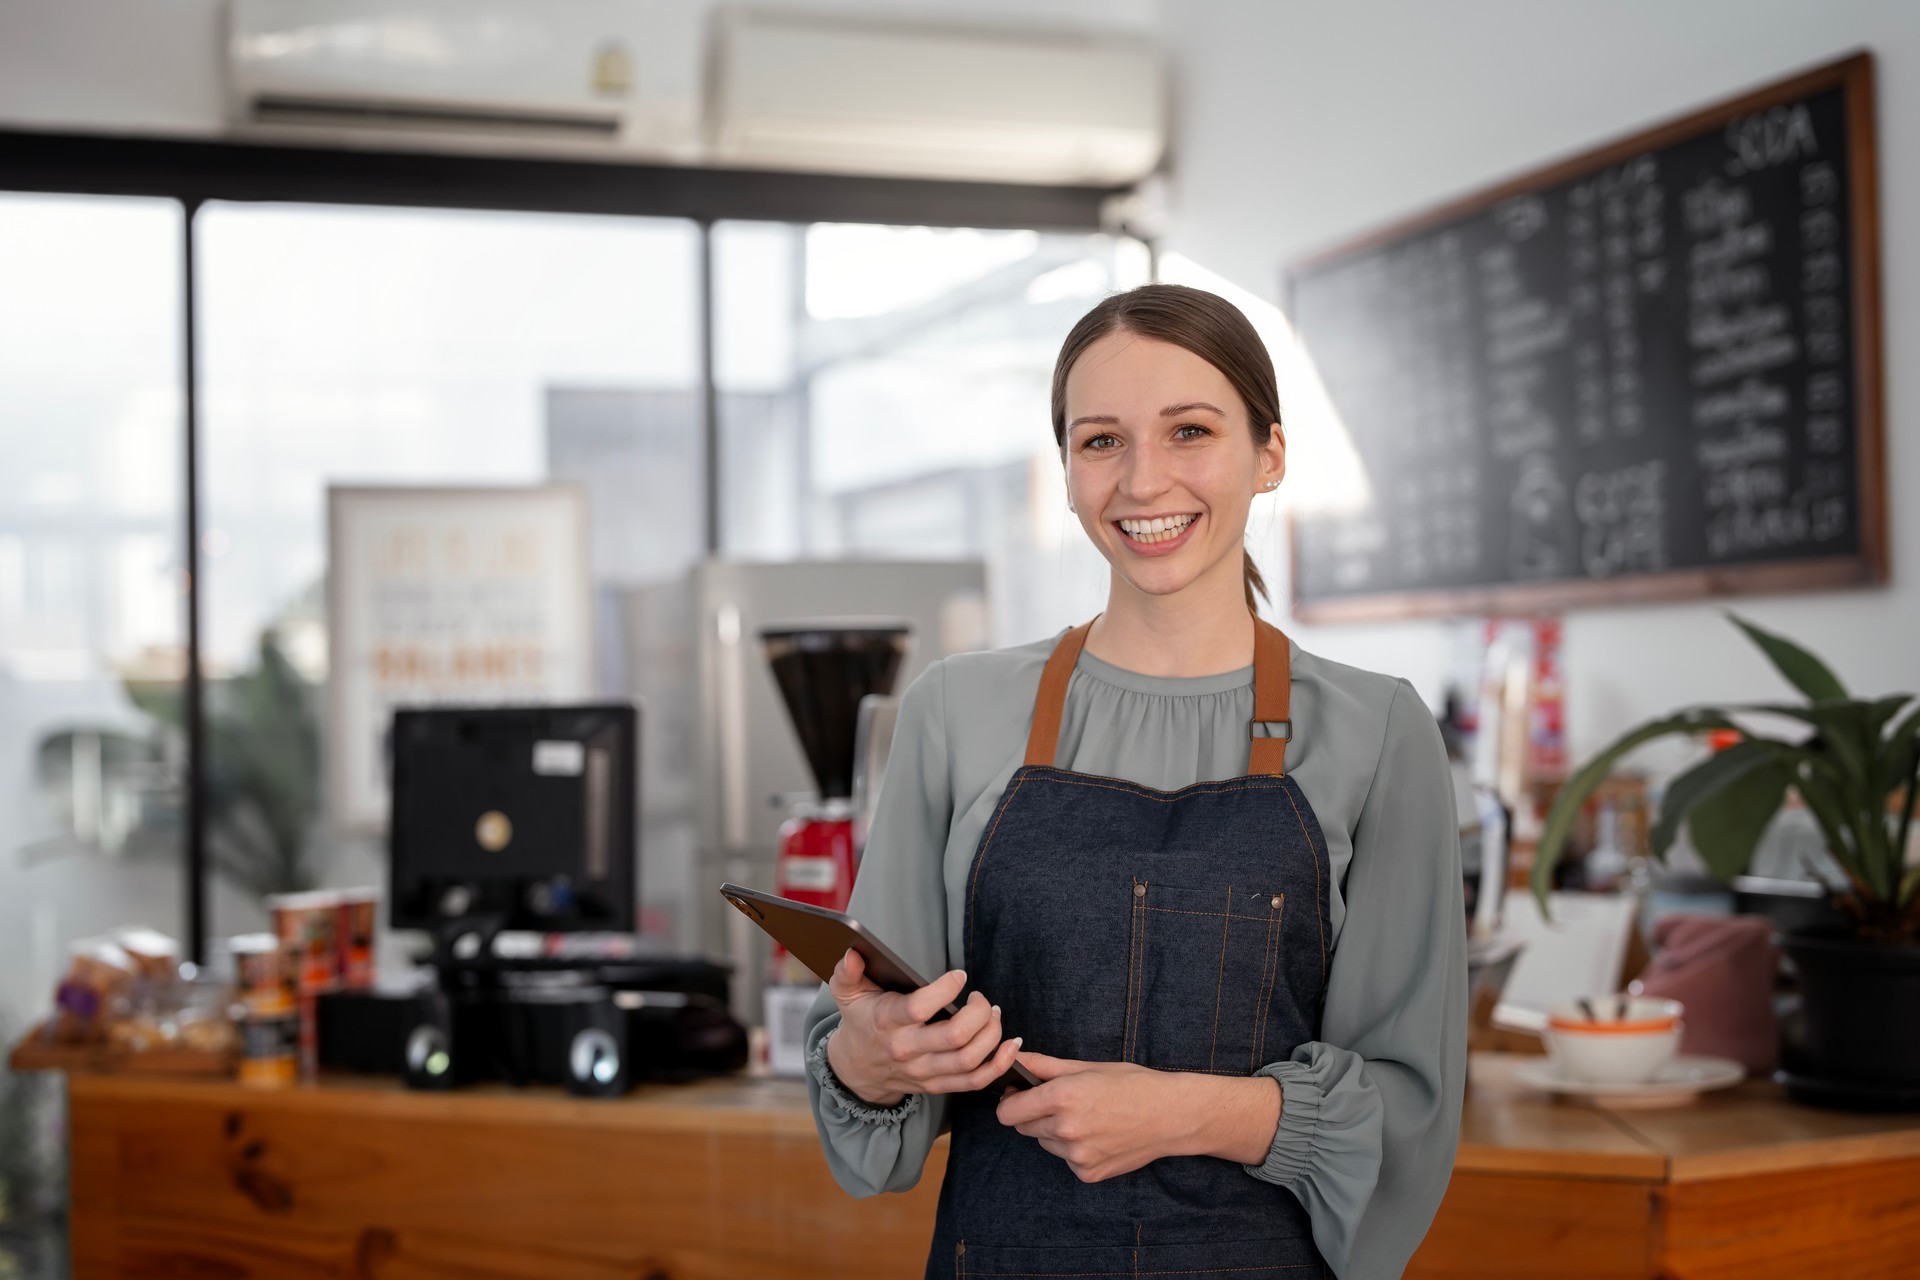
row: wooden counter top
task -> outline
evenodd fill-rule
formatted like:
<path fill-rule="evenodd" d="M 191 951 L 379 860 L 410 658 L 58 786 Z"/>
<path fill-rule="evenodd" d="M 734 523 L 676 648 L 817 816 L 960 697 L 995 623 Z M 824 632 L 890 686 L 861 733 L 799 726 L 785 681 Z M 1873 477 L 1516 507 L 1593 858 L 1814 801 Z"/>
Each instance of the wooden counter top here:
<path fill-rule="evenodd" d="M 1550 1097 L 1516 1085 L 1510 1073 L 1526 1057 L 1485 1054 L 1474 1056 L 1457 1168 L 1479 1171 L 1535 1171 L 1572 1174 L 1579 1165 L 1588 1176 L 1649 1177 L 1674 1183 L 1887 1160 L 1920 1159 L 1920 1114 L 1864 1114 L 1806 1107 L 1790 1102 L 1782 1088 L 1766 1080 L 1750 1080 L 1729 1089 L 1706 1093 L 1685 1106 L 1653 1109 L 1614 1108 Z M 1589 1122 L 1597 1121 L 1627 1140 L 1630 1150 L 1613 1143 Z M 1537 1154 L 1539 1166 L 1503 1164 Z M 1543 1148 L 1560 1143 L 1550 1155 Z"/>
<path fill-rule="evenodd" d="M 943 1139 L 912 1192 L 855 1201 L 833 1184 L 820 1154 L 803 1082 L 746 1077 L 640 1088 L 621 1100 L 576 1099 L 554 1089 L 467 1088 L 446 1093 L 408 1091 L 396 1081 L 344 1078 L 278 1091 L 245 1090 L 235 1082 L 79 1072 L 71 1074 L 74 1271 L 79 1280 L 125 1274 L 216 1274 L 230 1277 L 467 1274 L 716 1280 L 726 1277 L 882 1277 L 920 1274 L 946 1155 Z M 1920 1237 L 1920 1116 L 1861 1115 L 1796 1107 L 1772 1083 L 1753 1081 L 1669 1110 L 1618 1110 L 1541 1095 L 1514 1082 L 1518 1056 L 1475 1055 L 1454 1176 L 1431 1232 L 1406 1274 L 1418 1280 L 1765 1277 L 1827 1272 L 1856 1277 L 1911 1277 Z"/>
<path fill-rule="evenodd" d="M 1812 1109 L 1793 1104 L 1771 1082 L 1751 1081 L 1668 1110 L 1616 1109 L 1544 1095 L 1514 1082 L 1512 1072 L 1526 1057 L 1479 1053 L 1473 1059 L 1455 1169 L 1464 1172 L 1678 1182 L 1920 1156 L 1920 1115 L 1874 1115 Z M 623 1132 L 698 1132 L 811 1138 L 815 1131 L 803 1081 L 742 1076 L 680 1084 L 646 1084 L 618 1100 L 575 1098 L 555 1089 L 482 1085 L 441 1093 L 410 1090 L 395 1080 L 343 1076 L 279 1091 L 252 1091 L 227 1080 L 76 1073 L 69 1084 L 75 1095 L 132 1102 L 206 1101 L 210 1090 L 230 1092 L 233 1102 L 301 1113 L 453 1123 L 499 1121 Z"/>

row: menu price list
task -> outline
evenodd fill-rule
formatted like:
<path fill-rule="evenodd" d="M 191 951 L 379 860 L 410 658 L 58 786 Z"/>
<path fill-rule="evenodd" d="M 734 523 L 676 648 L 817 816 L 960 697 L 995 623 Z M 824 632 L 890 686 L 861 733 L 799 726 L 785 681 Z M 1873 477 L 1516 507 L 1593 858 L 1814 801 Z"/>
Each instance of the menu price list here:
<path fill-rule="evenodd" d="M 1297 518 L 1297 593 L 1306 600 L 1461 587 L 1586 581 L 1858 553 L 1848 158 L 1844 92 L 1837 88 L 1729 119 L 1722 127 L 1557 184 L 1513 195 L 1469 215 L 1297 271 L 1289 284 L 1294 323 L 1366 474 L 1366 495 L 1350 509 Z"/>

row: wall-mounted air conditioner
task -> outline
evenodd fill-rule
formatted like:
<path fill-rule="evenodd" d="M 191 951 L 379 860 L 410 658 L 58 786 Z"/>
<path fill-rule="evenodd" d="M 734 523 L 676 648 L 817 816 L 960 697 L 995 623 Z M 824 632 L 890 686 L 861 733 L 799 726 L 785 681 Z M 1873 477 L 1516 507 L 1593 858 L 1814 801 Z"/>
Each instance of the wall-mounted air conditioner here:
<path fill-rule="evenodd" d="M 713 157 L 718 163 L 751 167 L 1054 184 L 1122 185 L 1154 170 L 1166 145 L 1167 89 L 1162 60 L 1151 42 L 1139 36 L 905 24 L 751 8 L 724 10 L 717 16 L 711 94 Z"/>
<path fill-rule="evenodd" d="M 631 160 L 698 160 L 702 149 L 701 72 L 706 34 L 699 8 L 685 0 L 230 0 L 228 37 L 231 99 L 235 125 L 242 131 L 374 145 L 406 143 L 532 152 L 564 151 Z"/>

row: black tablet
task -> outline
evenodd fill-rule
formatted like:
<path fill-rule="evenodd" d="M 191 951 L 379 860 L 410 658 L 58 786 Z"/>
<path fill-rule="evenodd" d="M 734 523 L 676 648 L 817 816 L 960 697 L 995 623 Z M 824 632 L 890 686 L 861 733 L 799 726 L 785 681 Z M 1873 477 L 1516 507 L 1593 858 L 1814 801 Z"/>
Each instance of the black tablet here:
<path fill-rule="evenodd" d="M 865 963 L 867 977 L 884 990 L 908 994 L 928 984 L 924 978 L 858 921 L 840 912 L 790 900 L 730 883 L 719 886 L 723 897 L 783 946 L 824 982 L 829 981 L 834 968 L 848 949 L 859 952 Z M 1040 1084 L 1040 1079 L 1017 1061 L 996 1087 L 1027 1087 Z M 951 1002 L 934 1016 L 933 1022 L 955 1015 L 961 1010 L 958 1002 Z"/>

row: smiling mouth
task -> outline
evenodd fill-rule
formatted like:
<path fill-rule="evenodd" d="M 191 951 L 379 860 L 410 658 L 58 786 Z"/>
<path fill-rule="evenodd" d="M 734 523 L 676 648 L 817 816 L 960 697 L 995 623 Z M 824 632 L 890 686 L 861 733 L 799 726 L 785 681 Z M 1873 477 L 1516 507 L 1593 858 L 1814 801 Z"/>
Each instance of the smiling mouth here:
<path fill-rule="evenodd" d="M 1147 546 L 1176 541 L 1200 518 L 1196 512 L 1182 515 L 1145 520 L 1124 519 L 1113 522 L 1131 542 Z"/>

